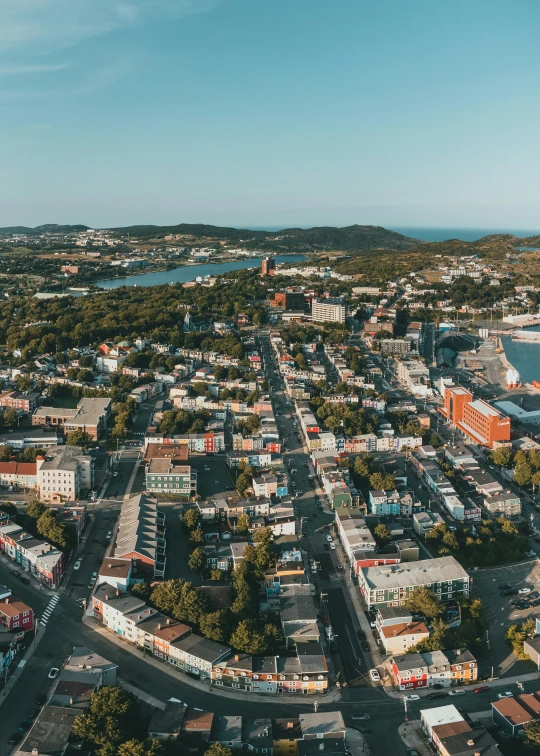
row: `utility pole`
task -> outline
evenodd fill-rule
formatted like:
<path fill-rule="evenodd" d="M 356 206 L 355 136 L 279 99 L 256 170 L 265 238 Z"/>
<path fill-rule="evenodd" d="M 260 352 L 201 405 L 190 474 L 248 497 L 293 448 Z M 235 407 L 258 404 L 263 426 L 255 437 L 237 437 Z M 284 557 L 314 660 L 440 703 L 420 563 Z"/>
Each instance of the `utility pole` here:
<path fill-rule="evenodd" d="M 314 712 L 317 713 L 319 704 L 317 701 L 314 701 Z"/>

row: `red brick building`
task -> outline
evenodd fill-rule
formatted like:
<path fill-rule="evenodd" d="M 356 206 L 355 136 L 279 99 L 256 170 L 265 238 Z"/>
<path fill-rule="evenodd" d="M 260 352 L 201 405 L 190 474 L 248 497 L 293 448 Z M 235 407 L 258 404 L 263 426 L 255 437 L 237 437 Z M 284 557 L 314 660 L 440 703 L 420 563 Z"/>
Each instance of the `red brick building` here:
<path fill-rule="evenodd" d="M 475 443 L 486 447 L 493 448 L 495 442 L 504 442 L 509 441 L 511 428 L 510 419 L 503 416 L 486 402 L 478 399 L 473 399 L 472 393 L 461 387 L 447 387 L 444 394 L 444 406 L 438 410 Z"/>
<path fill-rule="evenodd" d="M 11 632 L 17 633 L 22 631 L 27 632 L 34 630 L 34 619 L 33 610 L 16 596 L 12 595 L 0 601 L 0 626 L 5 628 Z"/>

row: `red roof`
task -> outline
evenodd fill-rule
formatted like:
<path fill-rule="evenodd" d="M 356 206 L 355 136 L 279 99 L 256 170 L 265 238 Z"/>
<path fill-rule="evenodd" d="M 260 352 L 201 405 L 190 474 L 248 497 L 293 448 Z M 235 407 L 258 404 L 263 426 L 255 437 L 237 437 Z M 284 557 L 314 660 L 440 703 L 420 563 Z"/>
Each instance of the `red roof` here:
<path fill-rule="evenodd" d="M 36 475 L 37 469 L 36 463 L 8 462 L 0 462 L 0 474 Z"/>
<path fill-rule="evenodd" d="M 1 601 L 0 602 L 0 614 L 10 617 L 16 616 L 26 611 L 31 611 L 31 608 L 18 598 L 13 595 Z"/>

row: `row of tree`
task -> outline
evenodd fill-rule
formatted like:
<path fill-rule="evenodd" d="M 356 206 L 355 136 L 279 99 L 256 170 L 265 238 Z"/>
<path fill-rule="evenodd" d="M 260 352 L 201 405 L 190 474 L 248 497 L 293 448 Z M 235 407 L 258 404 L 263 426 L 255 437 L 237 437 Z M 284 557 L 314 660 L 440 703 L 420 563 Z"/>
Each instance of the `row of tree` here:
<path fill-rule="evenodd" d="M 521 523 L 517 526 L 512 522 L 502 517 L 494 520 L 483 520 L 475 524 L 456 523 L 455 530 L 450 530 L 446 524 L 438 525 L 426 533 L 426 545 L 430 552 L 438 557 L 447 556 L 453 556 L 465 567 L 475 566 L 488 567 L 521 560 L 530 545 L 527 537 L 528 527 L 527 523 Z"/>

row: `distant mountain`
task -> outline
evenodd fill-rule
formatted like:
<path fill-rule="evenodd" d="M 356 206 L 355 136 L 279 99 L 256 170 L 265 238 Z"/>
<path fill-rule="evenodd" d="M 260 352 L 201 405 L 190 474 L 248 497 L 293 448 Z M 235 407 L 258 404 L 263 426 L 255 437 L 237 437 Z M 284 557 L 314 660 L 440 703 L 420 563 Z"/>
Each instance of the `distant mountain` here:
<path fill-rule="evenodd" d="M 161 238 L 167 235 L 174 234 L 185 236 L 188 243 L 197 240 L 225 240 L 229 242 L 241 244 L 248 248 L 265 250 L 270 252 L 309 251 L 335 251 L 352 252 L 376 248 L 406 249 L 422 242 L 379 226 L 367 226 L 355 225 L 339 228 L 335 227 L 289 228 L 278 231 L 258 231 L 200 224 L 180 224 L 173 226 L 134 226 L 109 229 L 121 235 L 129 234 L 141 238 Z"/>
<path fill-rule="evenodd" d="M 50 233 L 54 234 L 58 233 L 62 234 L 71 233 L 88 230 L 90 227 L 83 225 L 69 225 L 45 224 L 34 228 L 22 226 L 4 227 L 0 229 L 0 236 L 17 234 L 30 235 L 40 235 L 46 233 Z"/>

